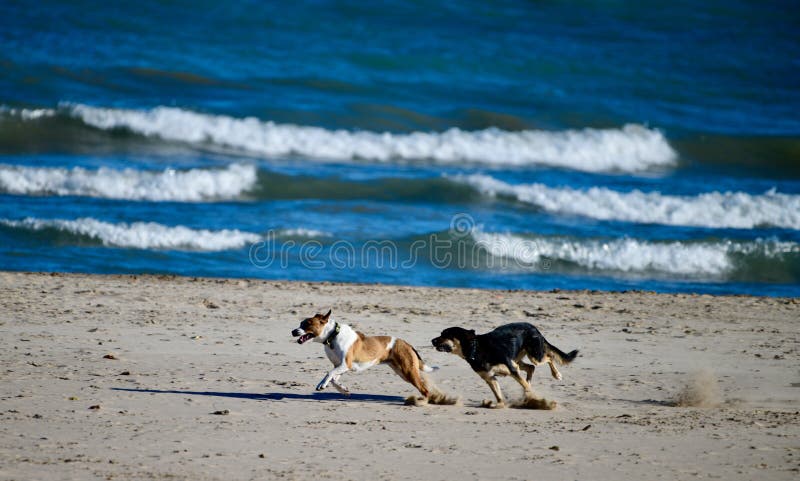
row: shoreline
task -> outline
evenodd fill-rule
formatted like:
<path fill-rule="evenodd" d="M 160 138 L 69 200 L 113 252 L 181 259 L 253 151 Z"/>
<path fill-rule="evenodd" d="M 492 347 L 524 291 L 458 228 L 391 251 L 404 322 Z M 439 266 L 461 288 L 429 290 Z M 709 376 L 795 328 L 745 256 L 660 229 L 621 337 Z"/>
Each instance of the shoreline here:
<path fill-rule="evenodd" d="M 32 273 L 0 271 L 0 380 L 0 479 L 260 479 L 267 478 L 308 479 L 427 478 L 530 479 L 531 474 L 599 479 L 681 479 L 697 477 L 793 479 L 800 469 L 800 380 L 797 376 L 800 300 L 793 298 L 642 292 L 498 290 L 227 278 L 198 278 L 169 275 Z M 555 411 L 480 408 L 492 393 L 461 358 L 432 350 L 429 340 L 445 328 L 458 325 L 485 332 L 506 322 L 533 322 L 550 342 L 563 350 L 581 349 L 577 361 L 561 369 L 564 379 L 557 382 L 543 366 L 535 371 L 533 385 L 536 392 L 559 403 Z M 413 389 L 382 365 L 343 377 L 354 396 L 345 400 L 332 388 L 316 394 L 314 387 L 331 366 L 317 343 L 297 345 L 289 333 L 302 318 L 331 307 L 334 318 L 370 334 L 391 334 L 409 341 L 437 371 L 430 376 L 444 392 L 462 397 L 462 406 L 403 406 Z M 509 400 L 520 398 L 519 385 L 503 377 L 500 388 Z"/>
<path fill-rule="evenodd" d="M 107 278 L 152 278 L 163 281 L 178 280 L 182 279 L 195 281 L 218 281 L 222 280 L 232 282 L 245 281 L 251 283 L 298 285 L 320 285 L 346 287 L 350 286 L 398 288 L 408 289 L 455 290 L 470 290 L 492 292 L 524 293 L 541 294 L 577 294 L 600 295 L 606 294 L 613 295 L 639 294 L 671 296 L 705 297 L 720 298 L 737 298 L 772 299 L 784 301 L 800 300 L 799 296 L 756 295 L 748 293 L 724 293 L 726 294 L 685 291 L 664 292 L 660 291 L 641 289 L 607 290 L 593 289 L 568 289 L 554 288 L 545 290 L 520 288 L 519 289 L 425 285 L 372 282 L 358 282 L 317 280 L 312 280 L 224 276 L 201 276 L 166 273 L 162 274 L 158 273 L 92 273 L 61 271 L 26 271 L 0 270 L 0 275 L 5 274 L 35 275 L 56 277 L 65 276 L 81 276 Z"/>

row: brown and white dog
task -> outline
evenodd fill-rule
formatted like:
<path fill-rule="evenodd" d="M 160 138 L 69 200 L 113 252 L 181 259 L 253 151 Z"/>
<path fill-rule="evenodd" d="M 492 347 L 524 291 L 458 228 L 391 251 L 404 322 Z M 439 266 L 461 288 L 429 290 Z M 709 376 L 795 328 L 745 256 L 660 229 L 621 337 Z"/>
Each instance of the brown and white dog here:
<path fill-rule="evenodd" d="M 380 363 L 388 364 L 398 375 L 411 384 L 421 393 L 425 400 L 451 405 L 455 402 L 443 402 L 446 397 L 430 386 L 421 372 L 431 372 L 436 370 L 426 365 L 417 352 L 409 343 L 393 336 L 366 336 L 345 324 L 330 320 L 331 310 L 325 314 L 318 314 L 303 320 L 298 328 L 292 331 L 292 336 L 298 337 L 297 344 L 302 344 L 312 339 L 324 345 L 325 353 L 334 366 L 317 385 L 316 391 L 324 390 L 330 383 L 344 396 L 349 396 L 350 392 L 339 380 L 344 373 L 350 370 L 358 372 Z"/>

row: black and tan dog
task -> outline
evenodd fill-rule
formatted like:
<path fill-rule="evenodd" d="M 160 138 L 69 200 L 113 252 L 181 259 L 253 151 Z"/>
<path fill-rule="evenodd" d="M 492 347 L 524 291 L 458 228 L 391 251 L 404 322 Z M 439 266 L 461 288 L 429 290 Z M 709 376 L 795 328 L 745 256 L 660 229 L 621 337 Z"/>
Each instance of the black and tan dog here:
<path fill-rule="evenodd" d="M 439 351 L 450 352 L 464 358 L 478 375 L 487 382 L 498 402 L 492 406 L 490 401 L 483 404 L 495 407 L 505 407 L 505 402 L 496 376 L 511 376 L 524 388 L 526 406 L 550 410 L 556 404 L 536 397 L 530 383 L 536 365 L 548 363 L 553 377 L 560 380 L 562 377 L 555 364 L 568 364 L 577 357 L 578 351 L 574 350 L 567 354 L 546 341 L 536 327 L 528 323 L 511 323 L 500 327 L 486 334 L 476 335 L 475 331 L 453 326 L 444 330 L 439 337 L 433 339 L 432 344 Z M 522 362 L 526 356 L 533 364 Z M 526 378 L 522 376 L 521 370 L 526 371 Z"/>

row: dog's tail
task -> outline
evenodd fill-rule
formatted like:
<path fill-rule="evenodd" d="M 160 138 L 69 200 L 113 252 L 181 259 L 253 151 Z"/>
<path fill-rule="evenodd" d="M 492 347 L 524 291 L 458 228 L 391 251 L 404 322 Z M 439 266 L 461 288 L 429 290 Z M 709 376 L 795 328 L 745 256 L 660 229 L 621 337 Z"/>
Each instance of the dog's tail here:
<path fill-rule="evenodd" d="M 434 366 L 428 366 L 421 357 L 417 350 L 412 346 L 409 345 L 417 357 L 419 361 L 420 366 L 419 367 L 420 370 L 427 373 L 434 372 L 439 369 L 438 367 Z"/>
<path fill-rule="evenodd" d="M 577 349 L 572 351 L 569 353 L 565 353 L 555 346 L 544 340 L 545 348 L 545 352 L 547 356 L 554 360 L 559 364 L 564 365 L 568 364 L 574 360 L 577 356 L 579 352 Z"/>

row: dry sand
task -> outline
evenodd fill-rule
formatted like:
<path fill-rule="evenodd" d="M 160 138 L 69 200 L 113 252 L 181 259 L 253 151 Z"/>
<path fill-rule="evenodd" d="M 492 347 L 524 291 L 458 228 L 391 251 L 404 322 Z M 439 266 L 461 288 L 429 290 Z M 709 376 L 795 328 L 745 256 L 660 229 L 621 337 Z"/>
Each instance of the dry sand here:
<path fill-rule="evenodd" d="M 51 275 L 0 272 L 0 479 L 360 479 L 505 479 L 797 479 L 800 466 L 800 381 L 798 357 L 800 306 L 797 299 L 620 293 L 493 291 L 136 276 Z M 581 349 L 581 357 L 561 370 L 565 380 L 553 380 L 544 366 L 533 375 L 536 392 L 559 402 L 556 411 L 479 408 L 481 401 L 491 397 L 488 387 L 457 357 L 432 350 L 429 340 L 445 327 L 462 324 L 482 332 L 511 321 L 529 321 L 538 326 L 550 342 L 564 350 Z M 404 407 L 403 400 L 414 391 L 383 365 L 342 378 L 355 394 L 347 400 L 332 389 L 316 394 L 313 388 L 331 366 L 317 343 L 297 345 L 289 334 L 301 318 L 331 307 L 336 320 L 349 323 L 369 334 L 395 334 L 414 344 L 427 362 L 442 368 L 432 375 L 442 389 L 463 397 L 463 406 Z M 520 387 L 507 377 L 500 382 L 509 399 L 521 396 Z"/>

